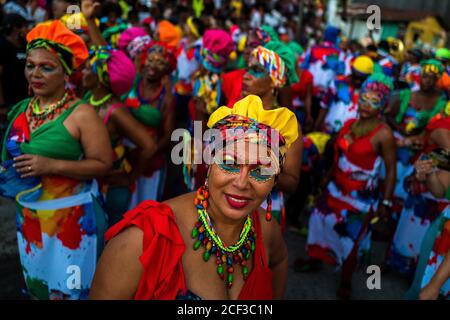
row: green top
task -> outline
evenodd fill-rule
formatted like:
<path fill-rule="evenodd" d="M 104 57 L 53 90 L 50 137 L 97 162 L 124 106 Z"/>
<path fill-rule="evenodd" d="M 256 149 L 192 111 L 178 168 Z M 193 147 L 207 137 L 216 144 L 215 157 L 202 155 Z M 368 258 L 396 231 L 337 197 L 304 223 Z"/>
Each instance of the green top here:
<path fill-rule="evenodd" d="M 419 128 L 424 128 L 428 123 L 430 119 L 442 110 L 445 106 L 447 102 L 443 94 L 437 101 L 435 105 L 432 110 L 424 110 L 416 111 L 419 125 Z M 395 119 L 396 123 L 399 124 L 402 122 L 409 105 L 411 98 L 412 93 L 410 89 L 407 89 L 400 91 L 399 95 L 400 105 L 400 109 Z"/>
<path fill-rule="evenodd" d="M 450 187 L 448 187 L 446 192 L 445 197 L 447 200 L 450 200 Z"/>
<path fill-rule="evenodd" d="M 66 128 L 63 123 L 76 107 L 84 101 L 80 100 L 64 112 L 55 120 L 45 123 L 31 133 L 29 143 L 22 143 L 20 146 L 21 151 L 25 154 L 35 154 L 54 159 L 69 160 L 76 160 L 80 159 L 83 153 L 82 147 L 79 141 L 75 140 Z M 9 125 L 5 135 L 5 142 L 9 137 L 10 131 L 15 121 L 20 114 L 26 111 L 30 99 L 26 99 L 14 106 L 8 115 Z M 8 160 L 10 157 L 6 148 L 6 144 L 4 142 L 2 149 L 1 157 L 2 161 Z"/>

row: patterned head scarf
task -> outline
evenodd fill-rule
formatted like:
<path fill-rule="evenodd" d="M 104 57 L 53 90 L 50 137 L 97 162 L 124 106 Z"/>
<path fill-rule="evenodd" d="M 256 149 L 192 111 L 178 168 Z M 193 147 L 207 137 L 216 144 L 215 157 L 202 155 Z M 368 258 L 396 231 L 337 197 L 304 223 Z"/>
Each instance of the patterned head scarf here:
<path fill-rule="evenodd" d="M 281 172 L 281 165 L 287 150 L 298 137 L 298 125 L 294 114 L 288 108 L 279 108 L 271 110 L 264 110 L 260 97 L 253 95 L 249 95 L 234 104 L 233 108 L 223 107 L 218 108 L 210 117 L 208 121 L 208 127 L 219 130 L 221 138 L 220 144 L 225 144 L 243 140 L 259 144 L 263 143 L 271 147 L 272 152 L 274 145 L 279 147 L 279 159 L 271 159 L 276 160 L 277 172 Z M 233 129 L 239 134 L 230 134 L 229 129 Z"/>
<path fill-rule="evenodd" d="M 143 49 L 152 41 L 151 37 L 148 35 L 144 36 L 137 37 L 130 42 L 127 47 L 127 52 L 129 56 L 133 59 L 141 54 Z"/>
<path fill-rule="evenodd" d="M 43 23 L 39 24 L 27 34 L 27 53 L 35 49 L 42 48 L 47 50 L 53 54 L 58 58 L 62 65 L 66 74 L 71 75 L 74 69 L 79 67 L 88 57 L 88 51 L 84 41 L 77 35 L 68 29 L 63 23 L 58 20 L 56 20 L 49 23 Z"/>
<path fill-rule="evenodd" d="M 110 88 L 115 95 L 120 96 L 124 94 L 130 90 L 133 84 L 136 75 L 136 71 L 133 62 L 121 51 L 113 49 L 110 47 L 93 47 L 90 52 L 89 62 L 93 71 L 97 76 L 100 83 L 107 88 Z"/>
<path fill-rule="evenodd" d="M 179 29 L 167 20 L 164 20 L 159 23 L 158 27 L 159 35 L 159 41 L 165 43 L 169 46 L 173 47 L 177 47 L 181 39 L 181 35 Z"/>
<path fill-rule="evenodd" d="M 276 87 L 279 88 L 284 86 L 286 82 L 286 77 L 285 73 L 286 71 L 286 67 L 284 62 L 277 53 L 271 50 L 265 48 L 261 46 L 259 46 L 252 51 L 251 56 L 253 57 L 265 68 L 273 82 Z"/>
<path fill-rule="evenodd" d="M 421 74 L 428 73 L 432 73 L 436 75 L 439 79 L 441 77 L 444 71 L 444 67 L 443 67 L 442 63 L 437 60 L 433 59 L 429 59 L 424 61 L 421 63 Z"/>
<path fill-rule="evenodd" d="M 360 103 L 367 102 L 371 104 L 372 108 L 377 109 L 382 109 L 386 107 L 388 103 L 390 98 L 390 94 L 394 87 L 393 84 L 392 79 L 382 73 L 375 73 L 368 78 L 362 85 L 361 90 L 359 95 Z M 378 101 L 374 101 L 375 97 Z"/>

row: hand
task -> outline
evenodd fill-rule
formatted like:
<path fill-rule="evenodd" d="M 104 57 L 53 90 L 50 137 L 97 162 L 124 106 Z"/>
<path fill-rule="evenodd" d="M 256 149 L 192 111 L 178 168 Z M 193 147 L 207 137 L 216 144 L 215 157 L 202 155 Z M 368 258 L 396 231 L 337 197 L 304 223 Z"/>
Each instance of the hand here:
<path fill-rule="evenodd" d="M 48 175 L 53 173 L 54 163 L 55 160 L 37 155 L 25 154 L 14 158 L 14 166 L 17 172 L 21 174 L 21 178 L 25 178 L 36 177 L 44 175 Z"/>
<path fill-rule="evenodd" d="M 378 210 L 376 214 L 376 217 L 378 217 L 384 222 L 388 222 L 390 218 L 390 212 L 388 212 L 392 209 L 390 209 L 385 206 L 381 204 L 380 203 Z"/>
<path fill-rule="evenodd" d="M 431 283 L 430 283 L 422 289 L 419 295 L 419 300 L 435 300 L 438 298 L 440 289 Z"/>
<path fill-rule="evenodd" d="M 101 5 L 99 2 L 91 0 L 83 0 L 82 2 L 81 9 L 84 16 L 87 20 L 91 20 L 95 19 L 95 12 L 100 5 Z"/>
<path fill-rule="evenodd" d="M 428 175 L 432 173 L 434 168 L 432 160 L 417 160 L 414 165 L 414 166 L 416 170 L 416 178 L 421 182 L 425 182 L 428 176 Z"/>

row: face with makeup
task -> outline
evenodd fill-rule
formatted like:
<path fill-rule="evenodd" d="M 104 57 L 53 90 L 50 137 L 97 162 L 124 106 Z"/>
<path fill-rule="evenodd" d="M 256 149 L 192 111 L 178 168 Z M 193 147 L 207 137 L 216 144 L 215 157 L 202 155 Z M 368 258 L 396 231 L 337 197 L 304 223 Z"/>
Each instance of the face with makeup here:
<path fill-rule="evenodd" d="M 148 80 L 153 81 L 160 79 L 169 72 L 169 63 L 162 52 L 160 52 L 157 50 L 153 50 L 148 53 L 142 72 L 143 77 L 147 78 Z"/>
<path fill-rule="evenodd" d="M 268 93 L 272 91 L 275 87 L 266 69 L 258 62 L 256 58 L 252 56 L 250 59 L 247 70 L 243 77 L 242 90 L 241 96 L 244 97 L 250 94 L 256 95 L 261 97 Z"/>
<path fill-rule="evenodd" d="M 99 83 L 97 75 L 93 72 L 91 64 L 88 62 L 86 62 L 82 71 L 82 83 L 84 88 L 88 90 L 90 90 L 94 89 L 98 87 Z"/>
<path fill-rule="evenodd" d="M 63 89 L 68 78 L 61 63 L 57 57 L 46 49 L 39 48 L 30 51 L 27 56 L 25 68 L 25 76 L 31 88 L 36 96 L 49 97 L 59 92 Z"/>
<path fill-rule="evenodd" d="M 437 82 L 439 80 L 437 75 L 435 73 L 429 72 L 423 72 L 421 73 L 420 82 L 420 86 L 422 91 L 426 92 L 430 92 L 434 90 Z"/>
<path fill-rule="evenodd" d="M 258 160 L 258 152 L 267 152 L 267 149 L 256 149 L 256 143 L 251 147 L 251 143 L 245 142 L 237 142 L 221 151 L 215 157 L 216 161 L 210 168 L 208 179 L 208 184 L 210 196 L 210 207 L 218 211 L 227 218 L 233 220 L 240 220 L 259 208 L 269 195 L 275 183 L 275 174 L 277 170 L 278 159 L 271 161 L 277 161 L 277 163 L 272 165 L 268 164 L 267 158 Z M 241 149 L 241 153 L 236 151 Z"/>
<path fill-rule="evenodd" d="M 372 118 L 377 117 L 380 112 L 382 108 L 380 96 L 376 93 L 372 91 L 368 90 L 360 93 L 358 107 L 359 115 L 361 119 L 368 119 Z"/>

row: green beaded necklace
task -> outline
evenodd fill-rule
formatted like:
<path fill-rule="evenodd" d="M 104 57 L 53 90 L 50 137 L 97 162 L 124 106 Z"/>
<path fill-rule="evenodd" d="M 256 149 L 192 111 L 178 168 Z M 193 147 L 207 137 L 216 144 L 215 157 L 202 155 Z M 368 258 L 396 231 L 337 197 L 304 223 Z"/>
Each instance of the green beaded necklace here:
<path fill-rule="evenodd" d="M 234 264 L 239 264 L 242 268 L 242 273 L 245 281 L 248 277 L 249 273 L 247 262 L 252 256 L 255 250 L 256 234 L 254 227 L 252 225 L 252 220 L 250 216 L 247 217 L 237 243 L 231 246 L 226 246 L 220 238 L 214 228 L 206 209 L 208 205 L 207 201 L 209 194 L 205 186 L 197 189 L 197 194 L 194 203 L 197 208 L 199 218 L 192 230 L 191 237 L 196 240 L 193 246 L 194 250 L 198 250 L 202 245 L 205 249 L 203 256 L 204 261 L 207 262 L 212 255 L 216 255 L 217 273 L 222 280 L 225 280 L 224 270 L 224 266 L 226 266 L 228 274 L 226 281 L 228 287 L 231 288 L 233 281 Z"/>
<path fill-rule="evenodd" d="M 102 98 L 98 100 L 94 100 L 93 94 L 89 99 L 89 103 L 94 107 L 94 109 L 98 112 L 105 103 L 112 97 L 112 93 L 109 93 Z"/>

